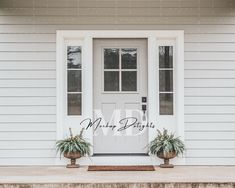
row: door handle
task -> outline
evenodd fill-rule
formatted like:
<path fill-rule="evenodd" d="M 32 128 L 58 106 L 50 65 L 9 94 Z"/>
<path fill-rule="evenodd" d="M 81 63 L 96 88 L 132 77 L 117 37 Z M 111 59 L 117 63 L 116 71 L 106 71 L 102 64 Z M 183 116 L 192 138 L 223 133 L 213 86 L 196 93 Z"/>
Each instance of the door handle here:
<path fill-rule="evenodd" d="M 144 103 L 144 105 L 142 105 L 143 116 L 142 120 L 145 121 L 146 119 L 146 111 L 147 107 Z"/>
<path fill-rule="evenodd" d="M 143 114 L 142 120 L 145 121 L 146 119 L 146 115 L 147 105 L 146 104 L 142 104 L 142 108 Z M 147 103 L 147 97 L 143 97 L 141 98 L 142 102 L 143 103 Z"/>
<path fill-rule="evenodd" d="M 143 106 L 142 104 L 142 110 L 145 114 L 145 112 L 147 108 L 148 107 L 144 104 Z"/>

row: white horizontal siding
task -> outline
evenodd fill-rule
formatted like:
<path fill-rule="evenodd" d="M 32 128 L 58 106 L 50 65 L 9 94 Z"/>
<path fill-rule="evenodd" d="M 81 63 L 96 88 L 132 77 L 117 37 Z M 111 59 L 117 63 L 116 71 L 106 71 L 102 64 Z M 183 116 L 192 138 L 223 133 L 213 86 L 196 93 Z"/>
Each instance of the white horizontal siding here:
<path fill-rule="evenodd" d="M 217 43 L 219 42 L 226 43 L 224 42 L 231 43 L 235 42 L 235 34 L 231 33 L 229 34 L 202 34 L 204 35 L 200 34 L 185 34 L 185 39 L 187 42 L 187 43 L 191 42 L 192 43 L 202 43 L 203 46 L 203 43 Z"/>
<path fill-rule="evenodd" d="M 40 42 L 42 41 L 36 42 L 20 42 L 14 41 L 16 42 L 12 42 L 6 41 L 8 42 L 4 42 L 0 43 L 0 51 L 3 52 L 11 51 L 16 52 L 54 52 L 56 51 L 55 42 Z"/>
<path fill-rule="evenodd" d="M 18 149 L 19 150 L 38 150 L 36 149 L 41 150 L 39 149 L 50 150 L 55 146 L 55 142 L 54 140 L 50 141 L 45 141 L 39 140 L 41 141 L 35 141 L 31 140 L 30 142 L 28 141 L 12 141 L 6 140 L 8 141 L 1 141 L 0 144 L 1 150 L 11 150 L 13 151 Z"/>
<path fill-rule="evenodd" d="M 185 96 L 185 105 L 193 105 L 206 106 L 204 105 L 213 106 L 226 106 L 235 105 L 235 97 L 225 96 L 217 96 L 219 97 L 213 96 L 208 96 L 210 97 L 204 96 Z"/>
<path fill-rule="evenodd" d="M 55 123 L 56 119 L 56 117 L 57 116 L 48 114 L 39 115 L 41 114 L 34 115 L 36 114 L 28 115 L 21 114 L 23 115 L 0 115 L 1 121 L 1 123 L 25 123 L 23 122 L 29 123 L 35 123 L 33 122 L 39 123 L 37 122 L 46 123 Z M 44 139 L 44 137 L 40 138 L 43 139 Z"/>
<path fill-rule="evenodd" d="M 199 42 L 189 42 L 185 43 L 185 51 L 190 52 L 234 52 L 235 50 L 235 42 L 215 42 L 216 40 L 212 42 L 203 42 L 205 43 Z M 224 35 L 226 35 L 225 33 Z"/>
<path fill-rule="evenodd" d="M 194 96 L 201 97 L 199 96 L 216 97 L 222 96 L 225 97 L 234 97 L 235 95 L 235 88 L 185 88 L 185 95 L 186 97 L 190 96 L 190 97 Z"/>
<path fill-rule="evenodd" d="M 209 131 L 218 132 L 223 131 L 221 132 L 231 131 L 235 131 L 235 122 L 229 122 L 225 123 L 224 121 L 223 123 L 217 122 L 205 122 L 201 123 L 195 122 L 187 122 L 189 123 L 185 123 L 185 130 L 186 132 L 191 131 L 203 131 L 207 132 Z M 198 147 L 200 147 L 199 145 Z"/>
<path fill-rule="evenodd" d="M 218 79 L 212 79 L 214 78 L 210 79 L 200 78 L 198 79 L 185 79 L 185 87 L 198 88 L 202 87 L 203 89 L 203 87 L 210 88 L 217 87 L 224 88 L 229 87 L 234 88 L 235 86 L 235 84 L 234 79 L 222 79 L 224 78 Z"/>
<path fill-rule="evenodd" d="M 6 123 L 1 122 L 0 124 L 0 128 L 1 132 L 33 132 L 37 132 L 37 131 L 41 132 L 46 130 L 51 132 L 56 130 L 56 123 L 52 122 L 25 122 L 21 123 L 17 122 L 4 122 Z M 29 145 L 31 144 L 29 143 L 28 143 Z M 23 144 L 22 147 L 24 147 Z M 7 148 L 7 145 L 6 146 Z"/>
<path fill-rule="evenodd" d="M 192 141 L 186 141 L 186 144 L 189 150 L 193 150 L 192 149 L 196 150 L 201 149 L 205 150 L 206 149 L 211 150 L 215 149 L 216 150 L 230 150 L 228 149 L 234 150 L 234 147 L 235 141 L 231 141 L 223 140 L 224 141 L 216 140 L 218 141 L 214 140 L 205 140 L 201 141 L 196 140 Z"/>
<path fill-rule="evenodd" d="M 56 120 L 56 89 L 56 30 L 103 29 L 141 29 L 166 30 L 177 29 L 185 31 L 185 129 L 187 150 L 186 155 L 186 163 L 191 165 L 204 164 L 228 165 L 235 164 L 235 145 L 234 141 L 235 135 L 235 52 L 235 2 L 231 0 L 163 0 L 126 0 L 78 0 L 22 0 L 18 1 L 0 0 L 0 154 L 0 164 L 10 165 L 27 164 L 55 164 L 55 154 L 53 150 L 55 142 Z"/>
<path fill-rule="evenodd" d="M 56 104 L 56 99 L 55 95 L 51 96 L 1 96 L 0 99 L 0 105 L 3 106 L 18 106 L 23 105 L 25 106 L 30 105 L 28 106 L 35 105 L 39 106 L 42 105 L 48 105 L 55 106 Z M 14 86 L 15 88 L 15 85 Z"/>
<path fill-rule="evenodd" d="M 226 70 L 222 70 L 218 69 L 214 70 L 212 66 L 211 68 L 213 70 L 200 70 L 202 69 L 196 70 L 186 70 L 185 73 L 185 78 L 200 78 L 198 79 L 205 78 L 215 78 L 219 79 L 217 78 L 234 79 L 235 77 L 235 69 Z"/>
<path fill-rule="evenodd" d="M 167 30 L 176 29 L 185 31 L 185 33 L 193 33 L 210 34 L 225 33 L 231 34 L 229 33 L 234 33 L 235 27 L 234 25 L 228 25 L 222 24 L 218 26 L 218 24 L 208 25 L 204 25 L 196 24 L 197 26 L 196 28 L 195 24 L 190 24 L 186 25 L 181 23 L 182 24 L 173 25 L 157 24 L 159 25 L 153 24 L 147 24 L 140 28 L 140 25 L 136 24 L 131 24 L 125 25 L 121 23 L 118 23 L 114 25 L 106 24 L 100 24 L 98 22 L 94 24 L 72 24 L 68 25 L 64 24 L 53 24 L 49 25 L 47 24 L 33 25 L 21 24 L 7 25 L 3 24 L 2 26 L 0 23 L 0 33 L 5 34 L 20 34 L 24 33 L 33 34 L 55 34 L 56 30 L 71 30 L 98 29 L 98 30 L 105 29 L 111 29 L 109 30 L 118 29 L 140 29 Z"/>
<path fill-rule="evenodd" d="M 53 52 L 21 52 L 0 52 L 0 61 L 5 61 L 9 60 L 10 61 L 18 61 L 16 60 L 23 61 L 54 61 L 56 60 L 55 53 Z"/>
<path fill-rule="evenodd" d="M 200 157 L 213 158 L 215 156 L 222 158 L 234 158 L 235 156 L 235 150 L 233 149 L 207 149 L 203 150 L 197 149 L 199 150 L 187 150 L 186 153 L 187 157 L 195 157 L 199 158 Z"/>
<path fill-rule="evenodd" d="M 34 132 L 21 132 L 19 135 L 19 132 L 15 131 L 17 132 L 0 132 L 0 140 L 10 140 L 14 141 L 21 140 L 29 140 L 27 141 L 35 140 L 40 141 L 43 137 L 43 140 L 54 140 L 56 139 L 56 135 L 54 131 L 51 132 L 47 131 L 48 132 L 44 131 L 38 132 L 40 131 Z"/>
<path fill-rule="evenodd" d="M 161 25 L 170 24 L 184 24 L 189 25 L 197 23 L 200 24 L 222 24 L 220 25 L 227 24 L 225 25 L 235 24 L 234 17 L 223 16 L 219 17 L 210 16 L 204 17 L 200 16 L 200 23 L 198 17 L 184 16 L 166 16 L 162 17 L 158 16 L 148 16 L 146 11 L 145 13 L 147 15 L 141 16 L 136 15 L 130 16 L 131 15 L 125 16 L 106 16 L 108 15 L 102 16 L 82 16 L 84 15 L 76 16 L 19 16 L 0 16 L 0 24 L 30 24 L 28 25 L 35 24 L 48 24 L 52 23 L 57 24 L 63 24 L 67 25 L 72 24 L 93 24 L 100 23 L 105 25 L 109 24 L 113 24 L 115 22 L 121 23 L 125 25 L 126 24 L 143 24 L 141 25 L 150 24 L 163 24 Z"/>
<path fill-rule="evenodd" d="M 233 114 L 225 114 L 221 115 L 215 114 L 211 115 L 213 114 L 207 115 L 197 115 L 199 114 L 193 115 L 187 115 L 186 113 L 185 118 L 185 122 L 187 123 L 191 122 L 190 123 L 194 122 L 201 123 L 211 122 L 212 123 L 234 123 L 235 121 L 235 115 Z M 213 130 L 214 129 L 210 130 L 213 131 Z M 218 138 L 220 138 L 219 136 Z"/>
<path fill-rule="evenodd" d="M 54 34 L 26 34 L 22 33 L 18 34 L 9 34 L 5 33 L 7 34 L 0 34 L 0 39 L 1 43 L 21 43 L 19 42 L 28 43 L 36 42 L 39 43 L 55 43 L 56 39 L 56 35 Z"/>
<path fill-rule="evenodd" d="M 43 78 L 45 79 L 41 79 L 35 78 L 37 79 L 31 78 L 29 81 L 28 78 L 24 79 L 15 78 L 15 79 L 8 80 L 4 79 L 0 80 L 0 88 L 31 88 L 32 86 L 36 88 L 41 88 L 39 87 L 48 88 L 55 88 L 56 86 L 56 80 L 47 78 L 49 79 Z"/>
<path fill-rule="evenodd" d="M 193 106 L 185 106 L 185 112 L 188 114 L 235 114 L 235 105 L 233 106 L 197 106 L 199 105 L 195 106 L 191 105 Z"/>
<path fill-rule="evenodd" d="M 16 114 L 16 115 L 23 114 L 47 114 L 56 115 L 56 110 L 55 106 L 25 106 L 21 105 L 23 106 L 0 106 L 0 114 L 4 115 L 4 114 L 8 115 L 7 114 L 11 115 Z"/>
<path fill-rule="evenodd" d="M 234 61 L 197 61 L 194 60 L 190 61 L 185 61 L 185 70 L 218 70 L 216 69 L 221 70 L 235 70 L 234 65 Z"/>
<path fill-rule="evenodd" d="M 222 140 L 235 140 L 235 131 L 233 132 L 229 131 L 231 132 L 226 131 L 226 132 L 219 131 L 221 132 L 208 132 L 204 131 L 196 132 L 198 131 L 195 131 L 191 132 L 186 132 L 185 136 L 186 140 L 219 140 L 217 141 Z"/>
<path fill-rule="evenodd" d="M 235 56 L 234 52 L 185 52 L 185 60 L 187 61 L 192 60 L 196 61 L 194 60 L 203 61 L 225 61 L 223 60 L 229 61 L 233 61 L 235 60 Z"/>
<path fill-rule="evenodd" d="M 55 61 L 47 61 L 49 60 L 43 61 L 37 61 L 27 60 L 29 61 L 23 60 L 21 61 L 17 60 L 13 61 L 8 60 L 4 61 L 0 61 L 0 70 L 33 70 L 55 70 Z"/>
<path fill-rule="evenodd" d="M 55 70 L 40 70 L 20 71 L 22 70 L 18 71 L 12 70 L 13 71 L 2 70 L 4 71 L 0 71 L 0 79 L 55 79 Z M 42 85 L 41 87 L 43 87 Z"/>
<path fill-rule="evenodd" d="M 51 97 L 55 96 L 56 93 L 55 88 L 46 88 L 40 87 L 42 88 L 37 88 L 31 87 L 33 88 L 0 88 L 0 97 L 5 97 L 14 96 L 12 97 L 21 96 L 27 96 L 29 97 L 33 96 L 42 97 L 46 97 L 50 96 Z"/>

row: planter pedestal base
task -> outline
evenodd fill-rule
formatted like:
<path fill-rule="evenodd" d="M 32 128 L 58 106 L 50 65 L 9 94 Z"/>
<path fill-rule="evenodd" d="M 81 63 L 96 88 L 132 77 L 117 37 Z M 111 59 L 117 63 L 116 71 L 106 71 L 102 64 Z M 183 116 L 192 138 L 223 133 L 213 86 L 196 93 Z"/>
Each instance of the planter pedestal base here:
<path fill-rule="evenodd" d="M 65 167 L 70 168 L 79 168 L 79 164 L 76 164 L 76 159 L 75 158 L 71 158 L 71 164 L 67 164 L 67 166 Z"/>
<path fill-rule="evenodd" d="M 160 168 L 174 168 L 174 165 L 172 164 L 160 164 Z"/>
<path fill-rule="evenodd" d="M 169 159 L 167 158 L 164 159 L 164 164 L 160 164 L 160 167 L 163 168 L 174 168 L 174 165 L 169 163 Z"/>
<path fill-rule="evenodd" d="M 79 165 L 77 164 L 69 164 L 65 167 L 68 168 L 79 168 Z"/>

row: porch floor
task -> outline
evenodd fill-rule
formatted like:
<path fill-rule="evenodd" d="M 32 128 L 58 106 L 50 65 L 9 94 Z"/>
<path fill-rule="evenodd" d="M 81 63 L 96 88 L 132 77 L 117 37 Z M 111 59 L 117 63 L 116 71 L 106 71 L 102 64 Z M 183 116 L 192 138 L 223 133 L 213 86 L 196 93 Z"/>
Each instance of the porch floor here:
<path fill-rule="evenodd" d="M 178 182 L 187 183 L 231 183 L 235 184 L 235 166 L 177 166 L 172 169 L 162 169 L 156 166 L 156 171 L 140 171 L 126 172 L 122 171 L 114 172 L 88 172 L 86 166 L 81 167 L 78 169 L 67 169 L 61 166 L 27 166 L 7 167 L 3 166 L 5 167 L 0 167 L 0 184 L 11 183 L 9 184 L 20 183 L 26 184 L 35 183 L 100 183 L 180 183 Z"/>

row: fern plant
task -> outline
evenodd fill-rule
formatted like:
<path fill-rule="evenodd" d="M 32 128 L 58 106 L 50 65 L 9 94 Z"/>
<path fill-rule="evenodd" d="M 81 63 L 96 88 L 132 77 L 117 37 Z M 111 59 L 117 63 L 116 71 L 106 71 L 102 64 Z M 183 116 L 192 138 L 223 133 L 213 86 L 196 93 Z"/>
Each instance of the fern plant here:
<path fill-rule="evenodd" d="M 171 133 L 169 135 L 168 132 L 165 128 L 162 133 L 160 130 L 157 130 L 158 134 L 156 138 L 150 142 L 149 147 L 150 154 L 155 155 L 159 155 L 157 154 L 163 153 L 163 155 L 167 155 L 169 153 L 175 153 L 176 155 L 177 156 L 183 153 L 185 149 L 185 145 L 184 144 L 180 139 L 179 137 L 175 137 L 175 135 Z"/>
<path fill-rule="evenodd" d="M 66 153 L 68 154 L 73 153 L 80 153 L 81 157 L 82 156 L 90 155 L 90 150 L 91 144 L 88 142 L 83 138 L 83 134 L 84 128 L 82 129 L 78 135 L 73 136 L 73 134 L 71 128 L 69 129 L 70 133 L 70 137 L 62 140 L 60 140 L 56 142 L 56 147 L 58 153 L 59 151 L 60 155 L 62 155 Z"/>

